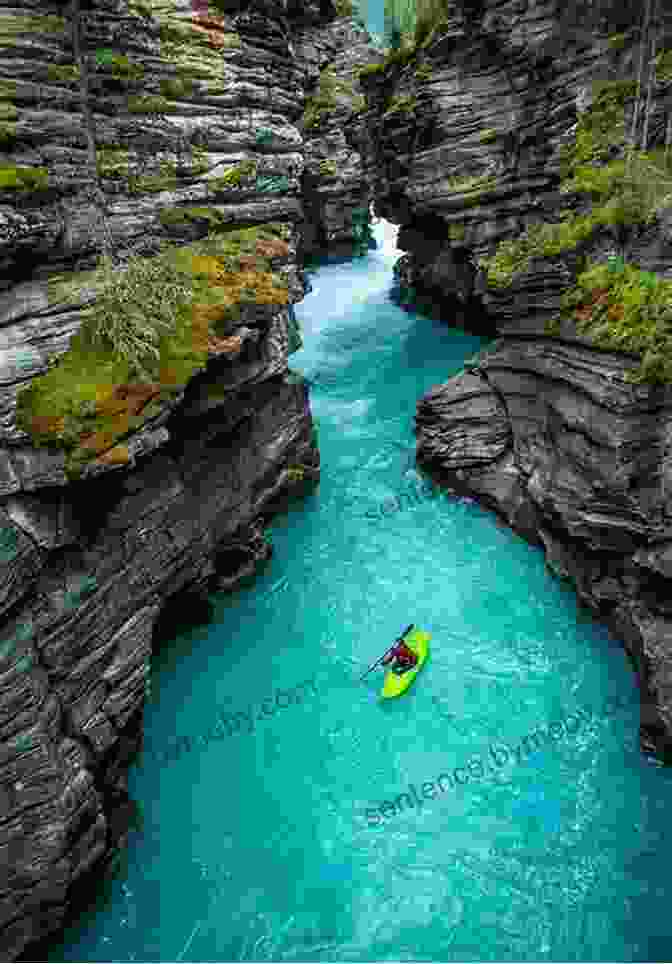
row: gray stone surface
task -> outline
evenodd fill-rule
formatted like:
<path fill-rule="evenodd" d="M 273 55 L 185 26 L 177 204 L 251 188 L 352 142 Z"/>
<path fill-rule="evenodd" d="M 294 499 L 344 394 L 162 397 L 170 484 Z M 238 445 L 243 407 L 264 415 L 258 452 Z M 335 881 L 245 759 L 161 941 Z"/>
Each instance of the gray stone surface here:
<path fill-rule="evenodd" d="M 0 120 L 13 119 L 12 137 L 0 143 L 0 171 L 7 165 L 47 168 L 47 190 L 0 188 L 0 752 L 0 960 L 32 955 L 94 891 L 101 874 L 126 841 L 132 805 L 125 788 L 127 766 L 142 743 L 142 720 L 153 643 L 166 614 L 203 604 L 209 591 L 230 591 L 251 577 L 271 552 L 263 527 L 285 500 L 319 481 L 319 461 L 306 384 L 288 374 L 288 357 L 293 348 L 293 306 L 308 288 L 301 269 L 306 206 L 321 207 L 328 237 L 352 242 L 352 225 L 343 213 L 370 196 L 358 156 L 343 133 L 354 116 L 352 102 L 340 104 L 331 135 L 308 142 L 301 127 L 304 103 L 320 68 L 331 63 L 342 72 L 377 57 L 350 18 L 337 18 L 329 4 L 259 0 L 231 4 L 231 13 L 200 15 L 189 0 L 155 0 L 149 17 L 134 0 L 94 0 L 79 5 L 79 43 L 89 68 L 84 112 L 79 81 L 71 79 L 74 60 L 72 8 L 55 3 L 0 1 Z M 206 235 L 207 223 L 165 226 L 160 213 L 178 206 L 207 207 L 232 228 L 280 221 L 285 227 L 285 252 L 272 255 L 271 268 L 287 277 L 288 305 L 245 305 L 225 337 L 211 341 L 207 364 L 124 439 L 125 458 L 114 458 L 112 448 L 87 463 L 78 481 L 68 477 L 63 449 L 36 447 L 16 422 L 16 395 L 65 354 L 96 294 L 90 280 L 105 238 L 104 211 L 117 259 L 154 254 L 162 241 L 185 245 Z M 258 177 L 213 189 L 211 181 L 240 160 L 255 158 Z M 97 148 L 126 149 L 122 164 L 103 166 L 93 179 L 89 160 L 90 138 Z M 144 66 L 140 78 L 106 67 L 100 51 Z M 157 114 L 130 111 L 131 98 L 166 95 Z M 319 156 L 338 156 L 338 180 L 320 174 Z M 165 84 L 184 79 L 188 67 L 193 81 L 180 91 Z M 289 466 L 304 466 L 304 480 L 298 483 Z"/>

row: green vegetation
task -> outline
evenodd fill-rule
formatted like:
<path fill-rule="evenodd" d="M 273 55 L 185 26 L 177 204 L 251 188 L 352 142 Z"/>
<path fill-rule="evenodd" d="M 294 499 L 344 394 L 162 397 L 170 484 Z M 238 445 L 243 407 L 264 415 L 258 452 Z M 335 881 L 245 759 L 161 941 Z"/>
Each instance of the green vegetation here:
<path fill-rule="evenodd" d="M 417 79 L 422 82 L 429 81 L 433 75 L 433 70 L 432 65 L 426 61 L 422 63 L 415 69 L 414 74 Z"/>
<path fill-rule="evenodd" d="M 0 145 L 8 149 L 11 149 L 16 139 L 16 125 L 0 122 Z"/>
<path fill-rule="evenodd" d="M 359 68 L 357 72 L 359 78 L 365 78 L 372 75 L 383 74 L 386 68 L 386 64 L 383 62 L 375 63 L 365 65 Z"/>
<path fill-rule="evenodd" d="M 133 96 L 128 98 L 127 106 L 130 113 L 145 114 L 167 113 L 172 112 L 179 111 L 179 106 L 170 102 L 164 97 L 156 95 L 145 95 L 143 96 Z"/>
<path fill-rule="evenodd" d="M 289 465 L 287 469 L 288 481 L 293 482 L 303 481 L 305 474 L 305 468 L 301 465 Z"/>
<path fill-rule="evenodd" d="M 26 167 L 11 165 L 0 165 L 0 191 L 5 190 L 31 191 L 42 190 L 48 188 L 48 170 L 43 167 Z"/>
<path fill-rule="evenodd" d="M 572 318 L 579 334 L 589 337 L 597 346 L 612 350 L 632 352 L 641 356 L 640 366 L 628 375 L 628 380 L 638 383 L 661 384 L 672 382 L 672 283 L 625 263 L 622 258 L 611 258 L 608 263 L 590 264 L 577 278 L 576 284 L 562 299 L 562 316 Z"/>
<path fill-rule="evenodd" d="M 568 218 L 557 224 L 542 224 L 530 226 L 520 238 L 502 241 L 493 256 L 481 259 L 480 266 L 486 269 L 488 283 L 494 287 L 506 287 L 511 284 L 515 275 L 526 270 L 534 257 L 551 257 L 575 248 L 593 235 L 598 223 L 589 215 Z"/>
<path fill-rule="evenodd" d="M 99 176 L 104 177 L 127 177 L 129 168 L 129 153 L 127 149 L 122 149 L 102 147 L 98 147 L 96 153 L 96 163 Z"/>
<path fill-rule="evenodd" d="M 11 102 L 5 101 L 0 101 L 0 120 L 4 122 L 15 120 L 18 116 L 18 110 Z"/>
<path fill-rule="evenodd" d="M 71 83 L 78 82 L 80 77 L 80 67 L 74 64 L 68 65 L 61 65 L 49 64 L 47 67 L 47 75 L 49 80 L 58 83 Z"/>
<path fill-rule="evenodd" d="M 664 82 L 672 80 L 672 49 L 664 49 L 655 57 L 655 63 L 656 79 L 660 82 Z"/>
<path fill-rule="evenodd" d="M 175 100 L 184 99 L 191 97 L 194 91 L 194 79 L 190 76 L 183 76 L 181 77 L 168 78 L 160 81 L 160 90 L 163 97 Z"/>
<path fill-rule="evenodd" d="M 331 176 L 335 176 L 337 172 L 337 167 L 334 161 L 325 159 L 320 162 L 319 169 L 320 175 L 326 177 Z"/>
<path fill-rule="evenodd" d="M 618 33 L 612 35 L 608 37 L 607 42 L 609 47 L 614 50 L 620 50 L 624 48 L 627 41 L 627 35 L 624 33 Z"/>
<path fill-rule="evenodd" d="M 334 6 L 338 15 L 342 17 L 347 17 L 352 16 L 354 11 L 353 8 L 352 0 L 334 0 Z"/>
<path fill-rule="evenodd" d="M 120 80 L 135 81 L 141 80 L 144 76 L 145 69 L 143 65 L 139 63 L 134 63 L 125 55 L 119 54 L 109 50 L 101 50 L 96 52 L 96 57 L 99 65 L 111 66 L 112 70 L 111 72 L 113 77 Z"/>
<path fill-rule="evenodd" d="M 352 100 L 354 93 L 352 85 L 344 81 L 339 80 L 331 69 L 327 67 L 320 74 L 317 91 L 306 99 L 303 120 L 304 128 L 309 129 L 318 127 L 331 111 L 338 107 L 338 94 L 345 94 Z"/>
<path fill-rule="evenodd" d="M 230 321 L 240 318 L 240 306 L 246 303 L 278 305 L 288 304 L 287 280 L 270 270 L 271 259 L 288 256 L 287 225 L 273 224 L 253 228 L 233 229 L 183 248 L 166 247 L 153 258 L 132 257 L 123 272 L 101 257 L 98 268 L 79 280 L 92 285 L 98 300 L 82 311 L 83 325 L 70 342 L 70 347 L 49 372 L 32 380 L 19 394 L 17 402 L 17 424 L 31 436 L 35 445 L 53 445 L 65 449 L 68 475 L 76 478 L 83 465 L 95 458 L 100 462 L 123 463 L 131 457 L 122 440 L 162 410 L 162 402 L 176 393 L 207 360 L 212 338 L 228 335 Z M 70 290 L 70 297 L 77 298 L 77 290 Z M 217 328 L 221 321 L 226 323 L 222 332 Z"/>
<path fill-rule="evenodd" d="M 240 187 L 244 178 L 249 178 L 256 175 L 257 167 L 257 161 L 253 159 L 246 159 L 227 169 L 223 175 L 208 180 L 207 184 L 209 191 L 216 193 L 219 191 L 229 190 L 233 187 Z"/>
<path fill-rule="evenodd" d="M 448 235 L 450 240 L 456 242 L 460 242 L 464 240 L 466 235 L 466 228 L 464 224 L 459 224 L 453 223 L 448 226 Z"/>
<path fill-rule="evenodd" d="M 398 95 L 392 97 L 390 101 L 387 109 L 383 115 L 383 118 L 388 118 L 395 114 L 400 113 L 411 114 L 417 108 L 417 98 L 412 95 Z"/>
<path fill-rule="evenodd" d="M 475 193 L 479 195 L 486 190 L 496 185 L 497 180 L 494 176 L 486 175 L 477 175 L 475 176 L 468 176 L 454 177 L 450 178 L 445 182 L 445 186 L 450 193 L 470 195 Z"/>
<path fill-rule="evenodd" d="M 40 16 L 4 14 L 0 19 L 0 43 L 11 44 L 12 40 L 23 35 L 28 35 L 38 33 L 60 33 L 65 31 L 65 18 L 53 15 Z"/>
<path fill-rule="evenodd" d="M 594 203 L 589 213 L 579 214 L 565 210 L 559 223 L 533 225 L 519 238 L 501 242 L 493 256 L 481 259 L 481 266 L 486 269 L 489 283 L 496 287 L 505 287 L 511 283 L 516 273 L 526 270 L 532 257 L 553 256 L 574 249 L 591 238 L 599 227 L 615 227 L 650 222 L 672 198 L 672 171 L 667 166 L 662 152 L 643 152 L 625 148 L 624 106 L 637 90 L 633 81 L 617 81 L 595 84 L 592 106 L 583 114 L 577 126 L 575 143 L 563 150 L 563 182 L 560 189 L 565 193 L 583 195 Z M 619 149 L 624 155 L 621 159 L 609 160 L 613 149 Z"/>
<path fill-rule="evenodd" d="M 267 128 L 262 127 L 257 130 L 255 134 L 255 140 L 257 144 L 262 145 L 268 145 L 273 139 L 274 134 L 272 130 Z"/>
<path fill-rule="evenodd" d="M 496 141 L 499 135 L 497 130 L 489 128 L 485 128 L 487 129 L 482 129 L 479 133 L 479 141 L 484 144 L 488 143 L 492 143 Z"/>
<path fill-rule="evenodd" d="M 624 105 L 636 95 L 637 86 L 635 81 L 606 81 L 593 83 L 593 102 L 590 108 L 582 114 L 578 123 L 574 144 L 564 149 L 561 156 L 562 173 L 563 177 L 569 176 L 574 167 L 583 164 L 607 162 L 613 148 L 622 147 L 625 141 Z"/>
<path fill-rule="evenodd" d="M 177 187 L 176 167 L 175 163 L 171 161 L 161 161 L 158 174 L 130 175 L 128 181 L 129 191 L 132 194 L 147 193 L 157 193 L 166 190 L 173 190 Z"/>

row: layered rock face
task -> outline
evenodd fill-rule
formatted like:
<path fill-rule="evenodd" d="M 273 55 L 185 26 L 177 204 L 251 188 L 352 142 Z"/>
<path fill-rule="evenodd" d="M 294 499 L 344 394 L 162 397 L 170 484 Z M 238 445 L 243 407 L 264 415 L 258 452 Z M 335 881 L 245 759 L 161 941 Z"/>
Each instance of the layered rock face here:
<path fill-rule="evenodd" d="M 310 30 L 298 35 L 293 49 L 307 69 L 308 95 L 301 125 L 305 140 L 304 200 L 304 220 L 301 226 L 301 236 L 306 257 L 318 257 L 325 254 L 348 255 L 366 252 L 371 238 L 369 227 L 369 211 L 372 200 L 370 181 L 363 177 L 363 152 L 366 148 L 367 101 L 359 83 L 358 68 L 383 59 L 372 51 L 368 34 L 350 18 L 335 20 L 320 30 Z"/>
<path fill-rule="evenodd" d="M 632 23 L 612 27 L 613 37 L 568 29 L 563 6 L 537 0 L 483 1 L 462 18 L 457 14 L 409 61 L 370 74 L 366 82 L 376 113 L 366 151 L 366 173 L 374 185 L 376 212 L 400 224 L 398 245 L 409 252 L 397 267 L 401 293 L 435 302 L 449 321 L 501 335 L 461 374 L 426 394 L 417 408 L 417 455 L 419 464 L 452 490 L 478 496 L 530 541 L 545 547 L 548 563 L 561 576 L 573 580 L 581 600 L 623 640 L 638 674 L 642 696 L 641 732 L 643 748 L 669 758 L 672 745 L 672 492 L 671 485 L 672 393 L 667 385 L 633 384 L 628 380 L 640 359 L 595 344 L 566 319 L 549 327 L 585 258 L 602 263 L 615 254 L 661 276 L 672 277 L 672 254 L 665 210 L 652 223 L 636 228 L 615 217 L 556 253 L 521 258 L 508 283 L 496 284 L 480 263 L 505 239 L 519 239 L 531 224 L 560 220 L 562 209 L 578 215 L 590 207 L 584 196 L 572 198 L 560 190 L 564 152 L 574 144 L 581 118 L 591 107 L 601 84 L 635 76 L 642 51 Z M 652 84 L 648 147 L 664 144 L 670 81 Z M 628 130 L 633 111 L 625 104 L 625 126 Z M 660 35 L 658 50 L 671 40 Z"/>
<path fill-rule="evenodd" d="M 142 716 L 153 641 L 179 610 L 207 611 L 207 592 L 236 587 L 271 553 L 262 527 L 288 496 L 319 480 L 319 458 L 305 383 L 288 371 L 288 356 L 301 344 L 291 305 L 305 295 L 300 250 L 306 159 L 301 127 L 305 96 L 316 68 L 350 44 L 352 25 L 328 27 L 336 15 L 330 3 L 216 0 L 73 0 L 67 3 L 0 3 L 0 843 L 0 958 L 10 961 L 59 928 L 74 898 L 89 893 L 128 830 L 127 766 L 142 742 Z M 113 257 L 113 280 L 132 278 L 123 290 L 123 312 L 107 298 L 120 346 L 141 317 L 154 319 L 172 297 L 184 296 L 173 333 L 158 332 L 149 377 L 141 378 L 103 341 L 83 335 L 111 282 L 97 261 L 102 251 Z M 166 251 L 184 273 L 161 282 L 149 270 Z M 311 48 L 329 50 L 303 63 L 293 46 Z M 352 174 L 347 196 L 357 194 Z"/>

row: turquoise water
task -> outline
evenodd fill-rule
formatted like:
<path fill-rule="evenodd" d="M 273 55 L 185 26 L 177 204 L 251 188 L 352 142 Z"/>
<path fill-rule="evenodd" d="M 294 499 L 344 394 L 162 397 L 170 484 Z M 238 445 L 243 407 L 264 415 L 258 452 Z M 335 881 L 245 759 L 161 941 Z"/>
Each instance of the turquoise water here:
<path fill-rule="evenodd" d="M 374 230 L 383 247 L 356 261 L 324 263 L 312 277 L 314 289 L 298 307 L 305 347 L 292 357 L 292 367 L 317 380 L 311 392 L 323 460 L 320 486 L 271 525 L 275 554 L 253 587 L 215 600 L 216 617 L 155 653 L 143 760 L 130 771 L 130 793 L 143 804 L 144 828 L 132 833 L 126 874 L 113 883 L 108 901 L 71 931 L 50 958 L 55 961 L 660 961 L 668 959 L 666 810 L 672 810 L 671 773 L 639 755 L 636 683 L 619 643 L 579 612 L 573 594 L 546 571 L 542 556 L 472 502 L 431 494 L 413 468 L 415 401 L 432 385 L 446 381 L 481 344 L 480 339 L 397 307 L 389 298 L 395 252 L 390 226 L 381 221 Z M 430 660 L 410 691 L 400 700 L 378 702 L 382 671 L 358 678 L 411 621 L 432 633 Z M 173 751 L 178 736 L 194 739 L 191 750 Z"/>

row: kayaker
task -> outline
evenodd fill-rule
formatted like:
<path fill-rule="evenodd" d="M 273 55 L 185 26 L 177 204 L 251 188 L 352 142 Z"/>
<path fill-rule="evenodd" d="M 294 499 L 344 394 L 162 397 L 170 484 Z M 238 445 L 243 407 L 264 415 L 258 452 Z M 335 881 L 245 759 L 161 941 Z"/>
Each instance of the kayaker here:
<path fill-rule="evenodd" d="M 416 665 L 418 658 L 415 652 L 402 639 L 397 642 L 395 646 L 382 660 L 383 665 L 387 665 L 393 662 L 392 670 L 398 674 L 402 674 Z"/>

